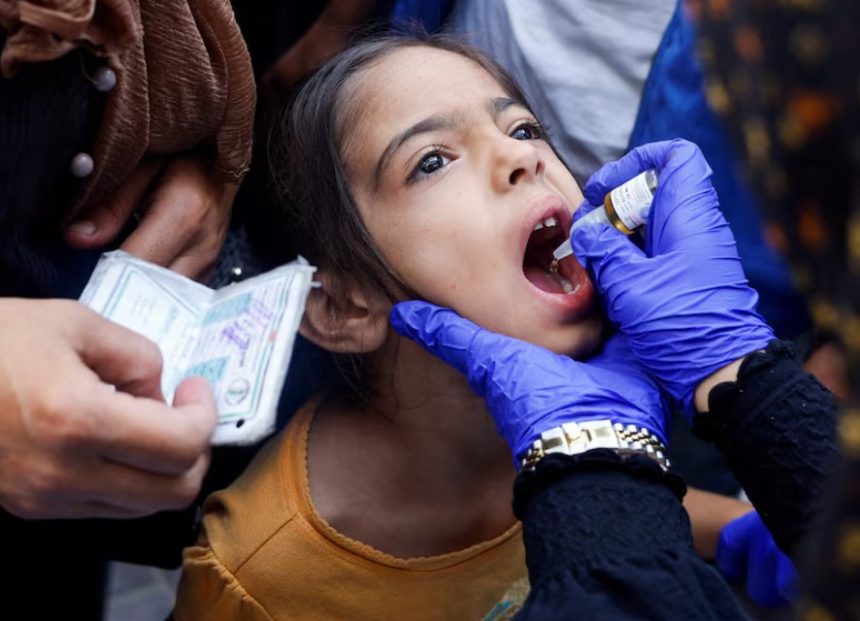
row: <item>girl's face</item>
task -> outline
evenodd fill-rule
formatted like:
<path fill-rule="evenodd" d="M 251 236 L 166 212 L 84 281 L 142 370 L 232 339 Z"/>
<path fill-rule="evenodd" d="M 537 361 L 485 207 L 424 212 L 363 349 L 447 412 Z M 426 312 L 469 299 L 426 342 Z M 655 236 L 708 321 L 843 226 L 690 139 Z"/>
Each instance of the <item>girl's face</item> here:
<path fill-rule="evenodd" d="M 447 306 L 488 329 L 574 356 L 586 354 L 595 348 L 600 337 L 600 318 L 594 307 L 594 290 L 587 274 L 574 258 L 565 260 L 558 274 L 551 271 L 552 250 L 567 237 L 573 211 L 583 198 L 575 179 L 552 151 L 530 110 L 512 99 L 486 70 L 461 55 L 424 46 L 398 50 L 356 76 L 346 90 L 347 104 L 345 160 L 351 186 L 363 219 L 382 253 L 406 283 L 427 300 Z"/>

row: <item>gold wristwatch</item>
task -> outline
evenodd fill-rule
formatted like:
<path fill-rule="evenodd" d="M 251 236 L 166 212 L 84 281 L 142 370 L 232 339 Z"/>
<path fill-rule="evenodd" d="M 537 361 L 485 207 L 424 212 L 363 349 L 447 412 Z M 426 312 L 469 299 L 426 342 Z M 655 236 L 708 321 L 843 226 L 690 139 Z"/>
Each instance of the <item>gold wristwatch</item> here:
<path fill-rule="evenodd" d="M 544 456 L 554 453 L 577 455 L 593 449 L 602 448 L 610 449 L 624 456 L 641 454 L 655 460 L 665 472 L 671 466 L 663 443 L 653 432 L 632 424 L 625 425 L 603 419 L 583 422 L 569 422 L 542 432 L 540 436 L 525 453 L 520 455 L 521 468 L 532 470 Z"/>

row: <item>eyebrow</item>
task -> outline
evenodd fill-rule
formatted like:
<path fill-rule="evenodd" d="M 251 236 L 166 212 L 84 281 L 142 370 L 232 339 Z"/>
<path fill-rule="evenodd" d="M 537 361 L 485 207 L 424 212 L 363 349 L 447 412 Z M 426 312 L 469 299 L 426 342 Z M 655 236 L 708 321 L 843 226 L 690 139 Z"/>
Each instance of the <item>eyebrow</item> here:
<path fill-rule="evenodd" d="M 424 133 L 428 133 L 444 129 L 455 129 L 463 125 L 463 119 L 453 115 L 433 115 L 418 122 L 394 137 L 385 148 L 377 163 L 374 174 L 374 187 L 378 188 L 383 174 L 394 154 L 404 143 L 416 136 Z M 489 102 L 488 109 L 494 120 L 500 114 L 512 106 L 520 106 L 526 108 L 525 104 L 509 97 L 494 97 Z"/>

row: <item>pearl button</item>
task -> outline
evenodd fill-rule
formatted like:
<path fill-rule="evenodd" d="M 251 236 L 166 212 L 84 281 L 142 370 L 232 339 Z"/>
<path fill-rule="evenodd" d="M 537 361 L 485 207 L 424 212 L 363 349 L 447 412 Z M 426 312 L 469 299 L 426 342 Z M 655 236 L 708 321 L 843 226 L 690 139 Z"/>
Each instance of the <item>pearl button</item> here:
<path fill-rule="evenodd" d="M 94 171 L 94 160 L 88 153 L 80 153 L 75 155 L 71 162 L 70 169 L 72 174 L 77 177 L 82 178 L 89 176 Z"/>
<path fill-rule="evenodd" d="M 115 72 L 107 66 L 101 66 L 94 71 L 92 80 L 96 89 L 102 92 L 109 92 L 116 86 L 117 80 Z"/>

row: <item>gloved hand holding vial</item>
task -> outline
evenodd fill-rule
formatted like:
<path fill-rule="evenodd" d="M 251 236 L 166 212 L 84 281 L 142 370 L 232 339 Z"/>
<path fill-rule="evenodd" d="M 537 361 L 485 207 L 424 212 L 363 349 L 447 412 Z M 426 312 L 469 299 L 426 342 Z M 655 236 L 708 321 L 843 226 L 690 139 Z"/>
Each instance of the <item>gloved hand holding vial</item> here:
<path fill-rule="evenodd" d="M 644 144 L 616 162 L 605 165 L 590 178 L 584 189 L 585 199 L 594 206 L 602 204 L 607 192 L 646 171 L 655 169 L 659 179 L 646 226 L 644 250 L 636 246 L 617 227 L 606 223 L 606 219 L 584 216 L 584 225 L 572 227 L 571 242 L 576 258 L 570 257 L 564 261 L 578 260 L 588 270 L 603 301 L 608 318 L 627 336 L 630 348 L 661 385 L 691 417 L 695 389 L 703 379 L 752 352 L 764 349 L 775 335 L 756 310 L 758 295 L 747 283 L 731 230 L 720 210 L 717 194 L 711 182 L 712 172 L 698 146 L 683 140 Z"/>

